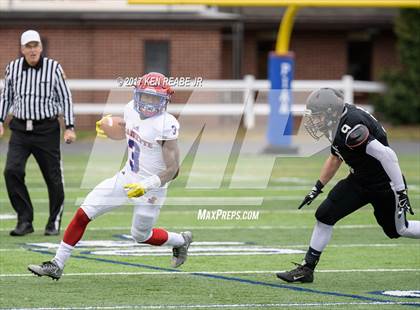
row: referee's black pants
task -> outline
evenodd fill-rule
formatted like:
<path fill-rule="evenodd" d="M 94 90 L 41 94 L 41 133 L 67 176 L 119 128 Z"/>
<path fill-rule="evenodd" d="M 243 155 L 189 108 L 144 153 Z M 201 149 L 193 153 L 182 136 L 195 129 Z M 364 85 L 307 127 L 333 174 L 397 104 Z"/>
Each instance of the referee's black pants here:
<path fill-rule="evenodd" d="M 26 121 L 13 118 L 9 126 L 12 131 L 7 156 L 6 166 L 4 172 L 5 181 L 10 201 L 18 216 L 18 223 L 28 222 L 32 224 L 33 218 L 33 207 L 31 201 L 25 182 L 25 169 L 28 157 L 32 154 L 36 159 L 48 188 L 49 200 L 49 216 L 46 228 L 50 228 L 60 229 L 61 217 L 63 211 L 64 193 L 61 165 L 60 144 L 60 126 L 57 119 L 49 119 L 33 122 L 33 131 L 26 131 Z M 38 180 L 30 180 L 34 183 Z"/>

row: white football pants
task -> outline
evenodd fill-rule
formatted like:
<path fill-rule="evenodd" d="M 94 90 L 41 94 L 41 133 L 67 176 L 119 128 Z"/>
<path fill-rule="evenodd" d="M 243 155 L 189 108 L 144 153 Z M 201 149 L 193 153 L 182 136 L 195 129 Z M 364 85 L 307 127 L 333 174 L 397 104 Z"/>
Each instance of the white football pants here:
<path fill-rule="evenodd" d="M 152 229 L 156 222 L 160 213 L 160 209 L 164 202 L 166 197 L 167 188 L 161 188 L 149 191 L 141 197 L 135 198 L 128 198 L 124 186 L 125 184 L 139 182 L 139 180 L 134 178 L 123 171 L 119 171 L 114 177 L 104 180 L 99 184 L 88 194 L 81 207 L 91 220 L 105 213 L 128 204 L 134 204 L 133 217 L 131 231 L 133 238 L 138 242 L 142 242 L 148 240 L 152 234 Z"/>

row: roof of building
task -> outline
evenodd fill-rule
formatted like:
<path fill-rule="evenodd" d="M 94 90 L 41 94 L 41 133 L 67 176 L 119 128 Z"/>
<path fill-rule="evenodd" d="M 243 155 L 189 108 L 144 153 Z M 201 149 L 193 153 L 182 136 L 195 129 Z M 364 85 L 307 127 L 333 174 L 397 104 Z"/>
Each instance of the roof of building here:
<path fill-rule="evenodd" d="M 262 28 L 279 23 L 284 12 L 285 8 L 249 7 L 234 8 L 224 7 L 209 7 L 201 5 L 191 6 L 165 6 L 161 5 L 149 6 L 122 6 L 114 10 L 110 7 L 94 5 L 100 1 L 88 0 L 77 3 L 85 6 L 67 6 L 63 4 L 61 8 L 54 6 L 55 1 L 51 3 L 47 0 L 41 2 L 37 0 L 31 1 L 31 6 L 17 6 L 16 3 L 26 3 L 19 0 L 14 0 L 15 5 L 8 7 L 0 7 L 0 24 L 16 24 L 34 22 L 43 24 L 47 23 L 72 24 L 104 24 L 148 24 L 157 23 L 186 24 L 227 25 L 238 21 L 255 28 Z M 349 27 L 360 27 L 368 25 L 381 28 L 390 28 L 393 24 L 395 18 L 398 14 L 398 9 L 370 8 L 301 8 L 298 13 L 295 20 L 296 27 L 324 28 L 333 26 L 338 28 Z M 42 7 L 33 6 L 37 3 L 50 3 L 50 6 Z M 116 4 L 112 1 L 107 3 Z"/>

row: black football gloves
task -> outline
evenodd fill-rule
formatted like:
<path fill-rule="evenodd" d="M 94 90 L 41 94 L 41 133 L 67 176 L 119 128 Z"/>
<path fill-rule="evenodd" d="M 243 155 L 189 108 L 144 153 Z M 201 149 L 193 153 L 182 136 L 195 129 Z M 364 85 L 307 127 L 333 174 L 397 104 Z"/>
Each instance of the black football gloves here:
<path fill-rule="evenodd" d="M 300 209 L 305 205 L 310 205 L 315 198 L 321 193 L 323 193 L 321 189 L 325 186 L 318 180 L 315 185 L 312 189 L 310 193 L 306 195 L 304 199 L 300 205 L 299 205 L 298 209 Z"/>
<path fill-rule="evenodd" d="M 409 199 L 406 190 L 402 190 L 395 192 L 397 193 L 398 201 L 398 209 L 399 207 L 398 214 L 398 218 L 400 218 L 403 213 L 408 212 L 412 215 L 414 215 L 414 213 L 411 207 Z"/>

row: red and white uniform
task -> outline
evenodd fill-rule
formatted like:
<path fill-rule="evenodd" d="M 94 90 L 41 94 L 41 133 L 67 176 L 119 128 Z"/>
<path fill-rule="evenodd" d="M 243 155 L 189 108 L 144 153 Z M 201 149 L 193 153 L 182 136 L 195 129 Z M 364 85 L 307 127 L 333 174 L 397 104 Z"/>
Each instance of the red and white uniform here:
<path fill-rule="evenodd" d="M 124 112 L 124 119 L 126 123 L 126 135 L 128 150 L 128 154 L 127 161 L 123 169 L 111 178 L 104 180 L 99 184 L 90 192 L 81 206 L 85 213 L 91 220 L 109 211 L 127 204 L 134 204 L 134 210 L 132 228 L 131 232 L 134 238 L 139 242 L 146 240 L 150 237 L 152 228 L 156 221 L 162 206 L 166 197 L 166 192 L 167 184 L 159 188 L 150 190 L 143 196 L 136 198 L 128 198 L 124 186 L 129 183 L 141 183 L 141 181 L 153 175 L 157 175 L 166 169 L 162 153 L 162 146 L 159 141 L 178 139 L 179 128 L 179 124 L 175 117 L 165 111 L 157 115 L 142 120 L 139 116 L 138 112 L 134 110 L 133 100 L 126 105 Z"/>
<path fill-rule="evenodd" d="M 124 112 L 124 119 L 126 123 L 126 133 L 128 149 L 128 158 L 124 170 L 133 178 L 133 182 L 139 182 L 143 179 L 153 175 L 157 175 L 166 169 L 162 154 L 162 145 L 157 141 L 170 140 L 174 140 L 178 138 L 179 124 L 175 117 L 166 111 L 160 114 L 141 120 L 138 114 L 134 109 L 132 101 L 126 105 Z"/>

